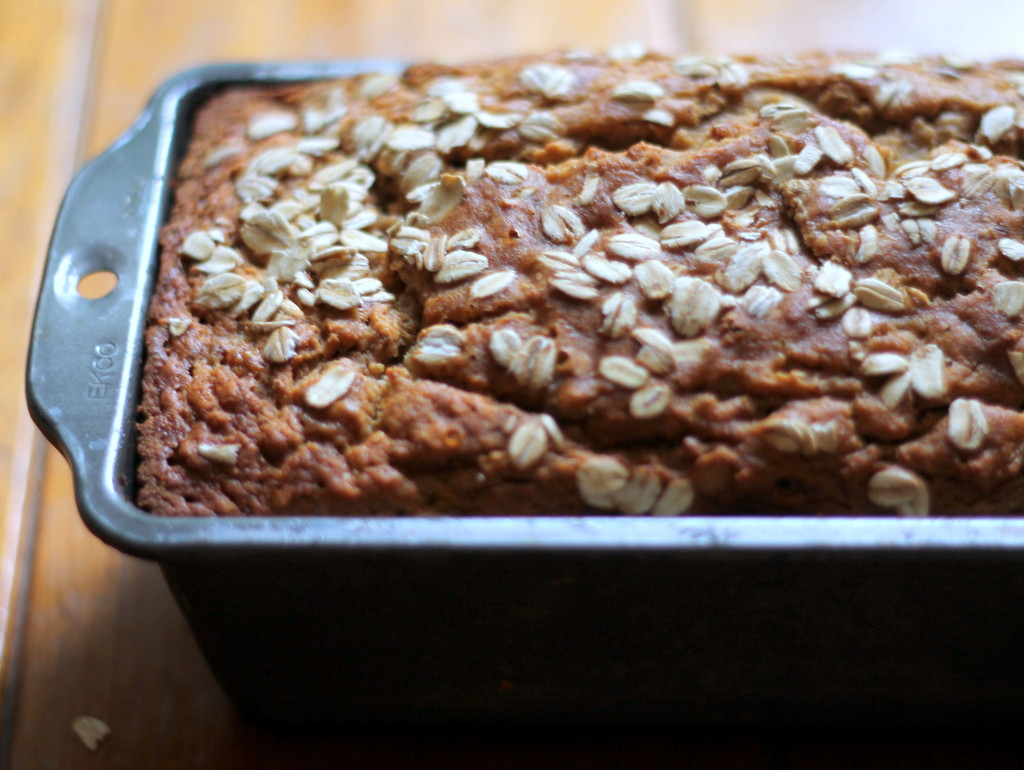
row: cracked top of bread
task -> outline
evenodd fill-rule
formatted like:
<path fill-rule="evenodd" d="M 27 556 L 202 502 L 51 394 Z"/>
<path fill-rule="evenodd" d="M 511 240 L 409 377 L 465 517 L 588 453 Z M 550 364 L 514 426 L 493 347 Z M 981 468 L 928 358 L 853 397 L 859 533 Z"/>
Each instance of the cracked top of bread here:
<path fill-rule="evenodd" d="M 139 507 L 158 515 L 681 515 L 686 514 L 1013 515 L 1024 509 L 1024 63 L 822 55 L 776 59 L 554 54 L 484 63 L 412 66 L 401 75 L 373 74 L 289 87 L 237 87 L 215 95 L 199 110 L 176 183 L 173 210 L 161 234 L 161 265 L 149 318 L 138 443 Z"/>

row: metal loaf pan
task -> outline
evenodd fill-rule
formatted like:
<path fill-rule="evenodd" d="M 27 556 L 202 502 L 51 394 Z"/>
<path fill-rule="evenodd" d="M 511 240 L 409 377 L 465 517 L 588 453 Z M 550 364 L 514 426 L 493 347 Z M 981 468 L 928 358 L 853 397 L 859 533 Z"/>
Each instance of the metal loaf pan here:
<path fill-rule="evenodd" d="M 133 506 L 134 432 L 143 350 L 141 332 L 156 270 L 158 229 L 168 208 L 170 182 L 188 136 L 193 109 L 212 91 L 230 84 L 294 82 L 399 66 L 396 62 L 347 62 L 329 64 L 223 65 L 191 70 L 163 84 L 133 129 L 80 172 L 67 192 L 52 238 L 33 328 L 27 375 L 28 398 L 34 420 L 71 463 L 80 513 L 93 532 L 120 551 L 158 561 L 217 679 L 242 709 L 277 720 L 738 723 L 969 722 L 1017 719 L 1024 699 L 1024 612 L 1024 521 L 1017 519 L 925 519 L 758 517 L 344 518 L 208 519 L 167 519 L 150 516 Z M 100 269 L 117 273 L 118 287 L 102 299 L 84 300 L 75 289 L 80 277 Z"/>

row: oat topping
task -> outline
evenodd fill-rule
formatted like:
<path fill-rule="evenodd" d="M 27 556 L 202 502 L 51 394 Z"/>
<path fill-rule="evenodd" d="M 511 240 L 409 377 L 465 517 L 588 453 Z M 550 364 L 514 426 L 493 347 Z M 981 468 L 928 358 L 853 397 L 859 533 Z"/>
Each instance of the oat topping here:
<path fill-rule="evenodd" d="M 346 395 L 355 381 L 357 373 L 344 362 L 331 365 L 320 375 L 318 379 L 306 388 L 304 396 L 307 404 L 314 408 L 325 408 Z"/>
<path fill-rule="evenodd" d="M 612 90 L 612 97 L 617 100 L 628 102 L 654 102 L 665 96 L 665 90 L 657 83 L 644 80 L 633 80 L 620 83 Z"/>
<path fill-rule="evenodd" d="M 178 182 L 176 208 L 162 238 L 164 266 L 151 318 L 140 451 L 144 507 L 197 515 L 352 510 L 355 515 L 462 512 L 603 513 L 666 516 L 711 512 L 891 513 L 997 512 L 1011 503 L 1024 433 L 1024 172 L 1024 64 L 875 56 L 780 59 L 663 56 L 626 46 L 606 54 L 545 56 L 498 64 L 412 67 L 409 72 L 218 95 L 203 109 Z"/>
<path fill-rule="evenodd" d="M 752 286 L 743 296 L 741 304 L 749 315 L 757 319 L 762 319 L 768 316 L 783 301 L 783 296 L 776 288 L 761 286 Z"/>
<path fill-rule="evenodd" d="M 651 383 L 635 391 L 629 402 L 629 414 L 637 419 L 645 420 L 657 417 L 664 413 L 671 400 L 671 389 L 663 383 Z"/>
<path fill-rule="evenodd" d="M 947 431 L 950 440 L 960 449 L 966 452 L 975 452 L 982 446 L 989 429 L 982 403 L 976 399 L 964 398 L 959 398 L 950 403 Z"/>
<path fill-rule="evenodd" d="M 702 185 L 691 185 L 683 191 L 686 200 L 694 204 L 694 210 L 700 218 L 709 219 L 719 216 L 730 203 L 724 194 L 713 187 Z"/>
<path fill-rule="evenodd" d="M 943 270 L 951 275 L 960 275 L 965 271 L 969 263 L 973 246 L 971 240 L 965 236 L 955 235 L 947 239 L 942 246 L 941 259 L 941 266 Z"/>
<path fill-rule="evenodd" d="M 191 326 L 191 320 L 186 318 L 169 318 L 164 321 L 170 334 L 175 337 L 180 336 Z"/>
<path fill-rule="evenodd" d="M 899 354 L 882 352 L 867 356 L 861 365 L 861 371 L 866 376 L 881 376 L 904 373 L 909 367 L 909 360 L 904 356 Z"/>
<path fill-rule="evenodd" d="M 660 261 L 650 259 L 641 262 L 634 267 L 633 273 L 640 291 L 650 300 L 661 300 L 668 296 L 672 287 L 673 274 L 670 268 Z"/>
<path fill-rule="evenodd" d="M 874 327 L 874 323 L 871 314 L 865 308 L 857 307 L 850 307 L 842 316 L 841 325 L 843 330 L 847 336 L 856 339 L 863 339 L 869 337 Z"/>
<path fill-rule="evenodd" d="M 233 464 L 236 462 L 240 448 L 240 444 L 226 444 L 200 443 L 197 448 L 198 453 L 206 459 L 216 463 Z"/>
<path fill-rule="evenodd" d="M 550 282 L 551 287 L 561 293 L 574 299 L 586 301 L 595 299 L 600 296 L 598 280 L 583 271 L 573 270 L 557 272 Z"/>
<path fill-rule="evenodd" d="M 775 249 L 771 249 L 764 256 L 762 262 L 762 271 L 769 281 L 783 291 L 792 292 L 800 286 L 802 271 L 795 259 L 785 252 Z"/>
<path fill-rule="evenodd" d="M 690 220 L 669 225 L 662 230 L 660 234 L 661 244 L 667 248 L 674 249 L 680 249 L 701 243 L 712 238 L 716 232 L 721 232 L 721 228 L 711 225 L 695 220 Z"/>
<path fill-rule="evenodd" d="M 485 168 L 483 173 L 501 183 L 514 185 L 525 182 L 529 176 L 529 167 L 521 163 L 499 161 L 488 164 Z"/>
<path fill-rule="evenodd" d="M 263 355 L 269 361 L 275 363 L 283 363 L 294 357 L 297 347 L 297 336 L 288 326 L 281 326 L 271 333 L 263 349 Z"/>
<path fill-rule="evenodd" d="M 548 385 L 554 377 L 554 369 L 557 353 L 557 345 L 550 339 L 539 335 L 531 338 L 513 353 L 508 368 L 519 385 L 535 391 Z"/>
<path fill-rule="evenodd" d="M 869 277 L 857 281 L 853 288 L 853 294 L 862 304 L 871 309 L 893 313 L 901 313 L 907 311 L 908 303 L 906 295 L 899 289 L 877 278 Z"/>
<path fill-rule="evenodd" d="M 999 252 L 1004 256 L 1016 262 L 1024 259 L 1024 241 L 1016 240 L 1008 238 L 1004 238 L 999 240 L 998 244 Z"/>
<path fill-rule="evenodd" d="M 556 243 L 572 243 L 583 235 L 586 231 L 581 219 L 572 209 L 561 205 L 556 205 L 548 209 L 544 209 L 541 213 L 541 223 L 544 234 Z"/>
<path fill-rule="evenodd" d="M 848 143 L 842 138 L 837 130 L 830 126 L 819 126 L 814 129 L 814 135 L 817 140 L 821 150 L 828 158 L 836 164 L 842 166 L 850 165 L 854 158 L 854 152 Z"/>
<path fill-rule="evenodd" d="M 611 284 L 622 284 L 629 280 L 632 274 L 630 267 L 626 264 L 605 258 L 598 254 L 585 254 L 581 260 L 581 266 L 588 273 L 594 277 Z"/>
<path fill-rule="evenodd" d="M 230 273 L 222 273 L 214 276 L 206 280 L 199 288 L 196 299 L 199 304 L 210 309 L 224 309 L 231 306 L 243 298 L 248 282 L 244 277 Z"/>
<path fill-rule="evenodd" d="M 540 420 L 526 420 L 517 426 L 509 439 L 508 446 L 509 456 L 513 465 L 519 470 L 525 470 L 539 461 L 548 451 L 549 441 L 548 434 Z"/>
<path fill-rule="evenodd" d="M 839 228 L 850 228 L 863 226 L 879 217 L 879 208 L 869 196 L 861 193 L 857 193 L 840 199 L 830 207 L 829 212 L 832 224 Z"/>
<path fill-rule="evenodd" d="M 607 249 L 610 254 L 632 261 L 644 260 L 659 255 L 661 251 L 659 243 L 652 238 L 638 233 L 624 233 L 615 235 L 608 239 Z"/>
<path fill-rule="evenodd" d="M 515 272 L 510 270 L 503 270 L 482 277 L 473 282 L 470 288 L 470 296 L 475 299 L 483 299 L 503 292 L 515 282 Z"/>
<path fill-rule="evenodd" d="M 937 345 L 929 344 L 917 350 L 911 360 L 910 366 L 911 384 L 915 392 L 924 398 L 940 398 L 945 392 L 945 361 L 943 352 Z"/>
<path fill-rule="evenodd" d="M 195 231 L 186 238 L 181 248 L 182 254 L 197 260 L 205 260 L 210 258 L 217 245 L 209 232 L 205 231 Z"/>
<path fill-rule="evenodd" d="M 603 318 L 599 331 L 613 339 L 617 339 L 626 335 L 635 327 L 638 315 L 638 307 L 635 301 L 621 292 L 617 292 L 609 297 L 603 304 L 601 309 Z"/>
<path fill-rule="evenodd" d="M 247 126 L 246 135 L 250 140 L 258 141 L 283 132 L 292 132 L 298 125 L 298 118 L 292 112 L 272 112 L 258 113 L 251 118 Z"/>
<path fill-rule="evenodd" d="M 925 516 L 929 513 L 930 505 L 928 489 L 926 484 L 920 476 L 904 468 L 894 466 L 877 472 L 869 481 L 868 494 L 872 502 L 883 507 L 896 509 L 900 515 L 911 517 Z"/>
<path fill-rule="evenodd" d="M 651 328 L 635 328 L 632 332 L 633 338 L 642 346 L 636 356 L 638 362 L 655 374 L 667 374 L 671 372 L 674 365 L 673 342 L 669 335 L 659 329 Z"/>
<path fill-rule="evenodd" d="M 624 487 L 629 478 L 629 469 L 616 459 L 610 457 L 596 456 L 582 463 L 576 473 L 576 480 L 579 492 L 587 503 L 601 509 L 614 508 L 613 493 Z"/>
<path fill-rule="evenodd" d="M 607 356 L 600 361 L 598 368 L 599 372 L 604 378 L 621 387 L 632 390 L 638 388 L 646 382 L 649 376 L 648 371 L 625 356 Z"/>
<path fill-rule="evenodd" d="M 569 96 L 575 84 L 575 77 L 570 69 L 544 64 L 537 64 L 525 68 L 520 72 L 519 81 L 527 90 L 553 100 L 563 99 Z"/>
<path fill-rule="evenodd" d="M 457 249 L 445 254 L 441 259 L 441 265 L 434 277 L 434 281 L 440 284 L 447 284 L 458 282 L 483 272 L 488 266 L 487 258 L 478 253 L 461 249 Z"/>
<path fill-rule="evenodd" d="M 991 109 L 982 116 L 979 134 L 990 143 L 994 144 L 998 142 L 1013 128 L 1016 117 L 1016 108 L 1011 105 L 1001 105 Z"/>
<path fill-rule="evenodd" d="M 687 512 L 693 503 L 694 497 L 694 491 L 691 483 L 686 478 L 678 478 L 672 480 L 667 484 L 650 512 L 652 516 L 677 516 Z"/>

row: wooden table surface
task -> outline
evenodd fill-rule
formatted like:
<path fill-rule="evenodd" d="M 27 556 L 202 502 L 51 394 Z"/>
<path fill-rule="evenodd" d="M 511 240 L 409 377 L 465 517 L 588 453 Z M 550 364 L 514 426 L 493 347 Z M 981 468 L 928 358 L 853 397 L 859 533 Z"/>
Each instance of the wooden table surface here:
<path fill-rule="evenodd" d="M 237 714 L 214 683 L 156 567 L 108 549 L 85 530 L 77 514 L 67 465 L 36 433 L 23 404 L 23 361 L 41 263 L 59 200 L 76 167 L 105 148 L 130 124 L 157 83 L 184 67 L 215 61 L 380 56 L 410 59 L 487 57 L 560 47 L 597 49 L 631 41 L 669 52 L 773 52 L 816 48 L 946 51 L 972 56 L 1024 53 L 1024 5 L 1017 0 L 978 0 L 966 6 L 913 0 L 821 0 L 811 5 L 795 0 L 311 0 L 39 0 L 0 0 L 0 306 L 0 464 L 0 769 L 44 768 L 509 767 L 642 767 L 651 766 L 773 768 L 1024 767 L 1024 755 L 1013 732 L 1004 730 L 777 730 L 746 728 L 699 730 L 355 729 L 287 730 L 251 723 Z M 112 734 L 93 752 L 71 732 L 73 718 L 94 715 L 109 724 Z"/>

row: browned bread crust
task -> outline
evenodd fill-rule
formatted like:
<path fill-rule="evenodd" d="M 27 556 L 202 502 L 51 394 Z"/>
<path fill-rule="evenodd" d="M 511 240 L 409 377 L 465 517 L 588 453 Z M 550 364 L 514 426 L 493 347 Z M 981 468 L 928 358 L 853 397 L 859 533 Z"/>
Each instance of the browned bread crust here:
<path fill-rule="evenodd" d="M 139 433 L 139 506 L 159 515 L 393 514 L 570 515 L 594 510 L 611 513 L 1016 514 L 1024 508 L 1024 338 L 1024 61 L 974 64 L 955 60 L 812 56 L 795 59 L 684 59 L 570 54 L 460 66 L 416 65 L 399 77 L 373 75 L 300 87 L 232 90 L 212 98 L 199 112 L 162 239 L 162 261 L 150 315 Z"/>

